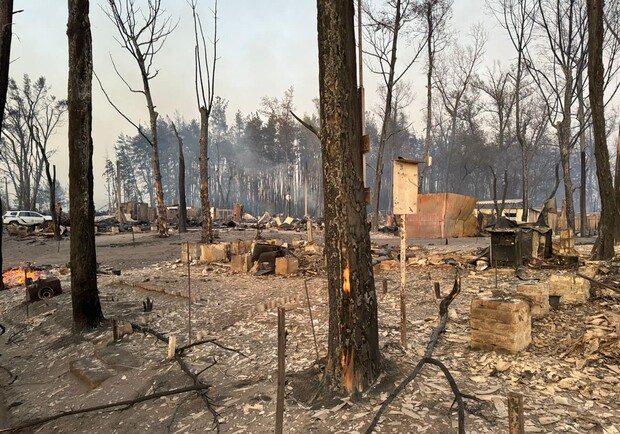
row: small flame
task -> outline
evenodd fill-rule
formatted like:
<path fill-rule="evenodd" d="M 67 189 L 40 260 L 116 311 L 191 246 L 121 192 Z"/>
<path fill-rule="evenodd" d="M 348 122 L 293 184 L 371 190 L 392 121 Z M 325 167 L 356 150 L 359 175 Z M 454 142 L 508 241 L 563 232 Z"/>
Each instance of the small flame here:
<path fill-rule="evenodd" d="M 348 350 L 344 349 L 341 354 L 340 363 L 342 374 L 342 384 L 349 393 L 353 393 L 354 373 L 354 351 L 352 348 Z M 346 353 L 349 352 L 349 354 Z"/>
<path fill-rule="evenodd" d="M 350 269 L 349 258 L 348 253 L 346 247 L 343 246 L 341 249 L 342 251 L 342 255 L 344 258 L 344 263 L 345 261 L 343 272 L 343 291 L 345 294 L 349 294 L 351 290 L 350 277 Z"/>
<path fill-rule="evenodd" d="M 34 270 L 25 272 L 24 268 L 20 267 L 5 271 L 2 276 L 5 288 L 10 288 L 24 285 L 26 277 L 29 279 L 32 279 L 33 282 L 37 280 L 41 277 L 43 273 L 39 271 Z"/>

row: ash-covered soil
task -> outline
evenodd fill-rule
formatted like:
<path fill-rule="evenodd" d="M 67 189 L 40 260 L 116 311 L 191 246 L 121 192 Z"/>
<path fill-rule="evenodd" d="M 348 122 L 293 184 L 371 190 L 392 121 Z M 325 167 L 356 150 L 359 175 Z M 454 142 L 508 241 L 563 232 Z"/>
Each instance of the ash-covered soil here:
<path fill-rule="evenodd" d="M 46 433 L 193 433 L 218 431 L 212 411 L 217 413 L 220 433 L 271 433 L 275 427 L 277 352 L 277 305 L 286 307 L 287 345 L 284 433 L 364 433 L 380 405 L 416 365 L 437 322 L 439 301 L 434 297 L 433 282 L 440 282 L 443 296 L 451 289 L 457 267 L 461 263 L 462 291 L 450 307 L 446 332 L 442 334 L 433 355 L 448 367 L 465 399 L 465 420 L 467 433 L 507 433 L 507 395 L 512 392 L 523 394 L 527 432 L 580 433 L 620 433 L 619 383 L 620 379 L 620 297 L 615 293 L 597 290 L 587 304 L 563 307 L 532 323 L 532 345 L 517 355 L 469 349 L 469 314 L 471 300 L 477 296 L 511 292 L 520 281 L 510 269 L 479 271 L 465 264 L 489 239 L 450 240 L 448 246 L 439 241 L 411 241 L 414 257 L 407 269 L 408 347 L 400 347 L 399 274 L 398 269 L 375 272 L 379 312 L 379 331 L 383 371 L 376 385 L 359 400 L 336 399 L 326 404 L 309 402 L 316 393 L 327 344 L 327 288 L 321 255 L 298 252 L 301 270 L 293 276 L 257 276 L 231 272 L 228 264 L 191 264 L 180 264 L 181 241 L 198 241 L 197 231 L 164 239 L 145 233 L 131 234 L 97 236 L 97 255 L 103 270 L 120 269 L 122 275 L 100 274 L 98 282 L 105 318 L 138 325 L 176 338 L 177 347 L 187 345 L 189 332 L 187 287 L 190 283 L 192 341 L 213 340 L 185 351 L 183 359 L 209 388 L 210 409 L 196 392 L 173 395 L 125 406 L 60 418 L 22 431 Z M 174 360 L 167 360 L 167 345 L 156 337 L 136 330 L 113 343 L 110 320 L 94 331 L 76 335 L 71 330 L 70 276 L 66 272 L 69 244 L 40 238 L 4 239 L 4 267 L 19 266 L 28 261 L 46 268 L 61 279 L 64 294 L 25 306 L 23 286 L 0 292 L 0 322 L 7 330 L 0 338 L 0 428 L 17 427 L 32 420 L 73 410 L 121 401 L 192 385 L 193 381 Z M 375 432 L 385 433 L 456 433 L 456 412 L 451 389 L 437 368 L 429 366 L 392 402 Z M 84 360 L 97 362 L 106 379 L 91 389 L 72 372 L 71 367 Z M 230 230 L 221 234 L 223 241 L 254 238 L 255 231 Z M 300 232 L 263 232 L 263 238 L 304 239 Z M 528 269 L 529 278 L 545 279 L 551 274 L 567 271 Z M 375 244 L 397 246 L 398 238 L 387 235 L 372 236 Z M 304 283 L 308 289 L 319 353 L 317 360 Z M 143 312 L 145 298 L 153 300 L 153 312 Z M 388 283 L 388 294 L 383 294 L 383 279 Z"/>

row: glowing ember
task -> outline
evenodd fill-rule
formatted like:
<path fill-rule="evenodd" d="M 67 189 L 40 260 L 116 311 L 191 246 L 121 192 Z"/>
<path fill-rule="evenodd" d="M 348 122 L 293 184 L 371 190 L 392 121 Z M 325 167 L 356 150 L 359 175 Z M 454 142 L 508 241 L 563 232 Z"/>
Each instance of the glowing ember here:
<path fill-rule="evenodd" d="M 26 276 L 26 274 L 23 268 L 19 267 L 7 271 L 2 274 L 3 281 L 5 288 L 10 288 L 24 285 Z M 27 277 L 33 281 L 33 282 L 39 279 L 43 274 L 41 271 L 32 270 L 27 273 Z"/>

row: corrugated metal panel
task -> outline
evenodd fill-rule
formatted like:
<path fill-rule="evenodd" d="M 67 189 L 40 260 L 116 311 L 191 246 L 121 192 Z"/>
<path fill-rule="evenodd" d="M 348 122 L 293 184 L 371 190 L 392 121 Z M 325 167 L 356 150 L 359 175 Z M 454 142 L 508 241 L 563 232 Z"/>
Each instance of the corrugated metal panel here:
<path fill-rule="evenodd" d="M 477 221 L 473 213 L 477 200 L 473 197 L 450 193 L 418 194 L 418 214 L 407 216 L 407 236 L 413 238 L 434 238 L 475 236 L 476 232 Z"/>

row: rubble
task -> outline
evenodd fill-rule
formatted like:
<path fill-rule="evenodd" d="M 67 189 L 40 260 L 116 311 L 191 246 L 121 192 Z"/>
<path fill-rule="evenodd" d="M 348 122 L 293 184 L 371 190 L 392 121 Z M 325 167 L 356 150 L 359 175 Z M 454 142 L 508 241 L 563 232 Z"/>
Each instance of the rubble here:
<path fill-rule="evenodd" d="M 494 433 L 507 431 L 506 395 L 521 392 L 525 397 L 526 432 L 604 432 L 620 424 L 617 396 L 620 353 L 620 295 L 604 289 L 581 304 L 566 303 L 531 322 L 531 344 L 517 353 L 471 348 L 471 302 L 476 298 L 519 297 L 520 287 L 542 285 L 556 275 L 573 277 L 574 273 L 539 267 L 527 267 L 527 286 L 513 268 L 476 270 L 477 249 L 488 244 L 489 239 L 450 240 L 450 245 L 436 243 L 412 246 L 408 253 L 408 314 L 410 337 L 407 348 L 399 347 L 399 312 L 398 269 L 381 271 L 378 284 L 379 334 L 384 367 L 376 386 L 358 401 L 339 399 L 326 405 L 308 405 L 320 376 L 311 324 L 316 332 L 320 359 L 325 361 L 328 332 L 327 295 L 323 255 L 306 252 L 299 233 L 274 232 L 290 252 L 276 259 L 298 257 L 299 270 L 285 278 L 233 272 L 234 255 L 230 264 L 190 262 L 181 266 L 178 247 L 187 241 L 198 243 L 199 233 L 191 231 L 180 240 L 160 240 L 144 232 L 135 235 L 150 242 L 131 246 L 131 233 L 97 238 L 102 269 L 123 267 L 123 280 L 111 273 L 97 276 L 104 314 L 122 324 L 134 323 L 176 337 L 178 348 L 188 344 L 188 310 L 187 283 L 191 279 L 192 341 L 215 338 L 224 346 L 240 349 L 247 357 L 215 347 L 195 346 L 185 356 L 194 374 L 218 362 L 199 377 L 213 386 L 208 392 L 220 417 L 222 432 L 272 433 L 275 407 L 276 307 L 285 306 L 287 322 L 287 389 L 284 429 L 288 432 L 364 433 L 377 409 L 423 355 L 429 338 L 437 324 L 437 302 L 432 284 L 439 283 L 444 296 L 458 268 L 462 272 L 463 290 L 450 306 L 447 326 L 437 342 L 434 354 L 451 372 L 462 393 L 478 399 L 464 398 L 466 432 Z M 26 321 L 23 286 L 0 292 L 0 321 L 7 331 L 0 337 L 2 348 L 0 364 L 11 372 L 0 375 L 1 393 L 6 403 L 7 426 L 12 426 L 69 409 L 88 407 L 131 399 L 193 384 L 174 361 L 166 361 L 167 345 L 150 335 L 136 331 L 113 342 L 110 324 L 80 335 L 72 334 L 70 291 L 32 306 Z M 211 413 L 195 394 L 163 397 L 118 411 L 93 412 L 86 417 L 69 417 L 42 425 L 38 431 L 94 432 L 157 432 L 170 426 L 169 432 L 202 432 L 215 430 Z M 434 434 L 455 431 L 451 389 L 434 367 L 425 367 L 382 417 L 381 432 L 427 432 Z M 71 373 L 71 362 L 84 359 L 95 360 L 112 375 L 93 388 Z M 620 285 L 614 266 L 610 263 L 587 263 L 589 276 L 612 286 Z M 373 258 L 398 261 L 395 248 L 385 244 L 392 236 L 377 235 Z M 237 229 L 221 229 L 222 242 L 252 241 L 256 233 Z M 64 257 L 46 271 L 59 277 L 64 288 L 71 288 Z M 152 312 L 142 311 L 146 296 L 154 300 Z M 306 278 L 312 315 L 311 323 L 304 287 Z M 379 283 L 384 278 L 391 290 L 384 294 Z M 314 245 L 322 248 L 321 231 L 317 232 Z M 24 241 L 8 240 L 9 250 Z M 49 249 L 55 256 L 56 244 L 50 242 Z M 581 254 L 591 246 L 577 246 Z M 48 247 L 37 247 L 37 254 Z"/>

